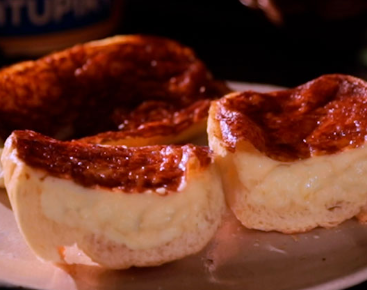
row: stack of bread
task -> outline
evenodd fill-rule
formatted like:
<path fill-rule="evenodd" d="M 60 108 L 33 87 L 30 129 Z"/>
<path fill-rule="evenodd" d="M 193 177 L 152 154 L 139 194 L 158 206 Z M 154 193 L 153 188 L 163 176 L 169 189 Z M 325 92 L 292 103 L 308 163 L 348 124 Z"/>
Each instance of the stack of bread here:
<path fill-rule="evenodd" d="M 39 258 L 56 263 L 65 263 L 65 248 L 75 244 L 94 261 L 105 267 L 118 269 L 139 266 L 159 265 L 200 251 L 211 240 L 220 224 L 227 204 L 245 227 L 268 231 L 274 230 L 286 233 L 303 232 L 319 226 L 332 227 L 356 215 L 361 221 L 367 220 L 365 209 L 367 202 L 367 150 L 364 143 L 367 132 L 367 84 L 360 79 L 343 75 L 326 75 L 293 89 L 269 93 L 245 92 L 231 92 L 223 82 L 214 80 L 205 66 L 189 48 L 167 39 L 143 36 L 119 36 L 82 45 L 32 61 L 17 64 L 0 70 L 0 136 L 5 142 L 1 160 L 4 183 L 20 230 L 28 244 Z M 207 127 L 210 147 L 187 144 L 193 138 L 205 133 Z"/>

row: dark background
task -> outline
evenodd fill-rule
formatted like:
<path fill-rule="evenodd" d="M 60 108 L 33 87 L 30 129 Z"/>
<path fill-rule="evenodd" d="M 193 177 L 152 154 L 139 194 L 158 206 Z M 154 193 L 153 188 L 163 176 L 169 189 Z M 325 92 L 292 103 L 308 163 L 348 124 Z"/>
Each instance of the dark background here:
<path fill-rule="evenodd" d="M 124 15 L 120 31 L 126 33 L 143 33 L 163 35 L 176 39 L 194 48 L 199 56 L 204 60 L 216 76 L 224 79 L 277 84 L 285 86 L 295 86 L 323 74 L 332 73 L 344 73 L 367 78 L 367 25 L 366 1 L 335 1 L 317 0 L 299 1 L 295 0 L 285 1 L 276 1 L 283 17 L 283 24 L 275 24 L 268 19 L 262 9 L 250 9 L 236 0 L 211 1 L 203 0 L 170 1 L 166 0 L 152 1 L 144 0 L 131 0 L 126 2 Z"/>
<path fill-rule="evenodd" d="M 262 9 L 250 9 L 236 0 L 211 1 L 207 0 L 125 0 L 120 22 L 116 30 L 117 33 L 139 33 L 166 36 L 177 40 L 192 47 L 208 66 L 216 77 L 222 79 L 273 84 L 285 86 L 295 86 L 326 73 L 345 73 L 367 79 L 367 1 L 343 0 L 275 1 L 282 17 L 282 22 L 272 22 Z M 0 57 L 0 66 L 19 60 Z M 366 282 L 352 289 L 367 289 Z"/>
<path fill-rule="evenodd" d="M 367 79 L 367 0 L 242 0 L 247 3 L 266 2 L 273 2 L 282 21 L 271 21 L 266 9 L 251 9 L 240 2 L 241 0 L 223 0 L 219 1 L 207 0 L 113 0 L 124 1 L 119 24 L 114 33 L 128 34 L 138 33 L 168 36 L 194 48 L 198 55 L 205 61 L 216 77 L 224 79 L 275 84 L 285 86 L 295 86 L 326 73 L 344 73 Z M 2 56 L 0 51 L 0 66 L 21 60 Z"/>

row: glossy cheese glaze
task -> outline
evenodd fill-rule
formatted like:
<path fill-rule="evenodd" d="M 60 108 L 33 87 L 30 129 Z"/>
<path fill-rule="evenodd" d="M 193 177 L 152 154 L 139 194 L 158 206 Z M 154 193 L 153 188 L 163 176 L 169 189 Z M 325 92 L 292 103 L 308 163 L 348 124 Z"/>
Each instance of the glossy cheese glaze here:
<path fill-rule="evenodd" d="M 143 192 L 151 190 L 164 194 L 170 191 L 177 191 L 182 183 L 186 180 L 186 172 L 190 166 L 198 171 L 205 168 L 211 163 L 211 156 L 208 148 L 191 145 L 179 146 L 159 146 L 135 147 L 94 145 L 76 141 L 59 141 L 31 131 L 13 131 L 13 141 L 19 158 L 31 167 L 43 170 L 48 174 L 65 179 L 70 179 L 83 186 L 88 187 L 99 186 L 112 189 L 117 189 L 126 192 Z"/>
<path fill-rule="evenodd" d="M 235 93 L 218 101 L 218 107 L 215 118 L 219 121 L 224 143 L 229 150 L 234 151 L 240 141 L 249 140 L 257 149 L 275 160 L 290 161 L 307 158 L 317 155 L 331 154 L 349 148 L 354 148 L 363 144 L 367 135 L 367 83 L 362 80 L 347 75 L 325 75 L 293 89 L 268 93 L 258 93 L 250 91 L 241 93 Z"/>
<path fill-rule="evenodd" d="M 118 114 L 113 117 L 119 120 L 116 124 L 120 124 L 118 127 L 121 131 L 110 131 L 104 132 L 91 136 L 78 139 L 81 141 L 89 143 L 106 143 L 115 140 L 120 140 L 129 137 L 147 138 L 157 136 L 162 136 L 175 135 L 191 126 L 200 122 L 201 121 L 206 119 L 210 105 L 210 100 L 206 99 L 194 102 L 193 104 L 183 108 L 176 107 L 168 103 L 156 101 L 150 101 L 144 102 L 134 110 L 130 112 L 121 110 Z"/>
<path fill-rule="evenodd" d="M 4 140 L 14 129 L 30 129 L 60 139 L 80 138 L 107 131 L 124 131 L 128 135 L 154 134 L 155 131 L 176 132 L 187 128 L 197 119 L 206 118 L 209 100 L 220 97 L 229 90 L 223 83 L 214 81 L 203 63 L 197 58 L 192 50 L 173 41 L 157 37 L 139 36 L 122 36 L 76 46 L 61 52 L 55 53 L 35 61 L 23 62 L 0 70 L 0 135 Z"/>

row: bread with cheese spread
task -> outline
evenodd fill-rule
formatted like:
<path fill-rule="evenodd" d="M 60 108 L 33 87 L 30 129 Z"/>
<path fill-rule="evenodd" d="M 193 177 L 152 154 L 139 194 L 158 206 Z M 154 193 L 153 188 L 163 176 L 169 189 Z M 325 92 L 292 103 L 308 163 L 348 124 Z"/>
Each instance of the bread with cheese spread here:
<path fill-rule="evenodd" d="M 208 148 L 191 145 L 133 147 L 97 145 L 83 143 L 78 141 L 62 142 L 31 131 L 15 131 L 6 141 L 2 157 L 6 189 L 20 230 L 31 249 L 43 260 L 63 264 L 65 248 L 75 244 L 94 261 L 107 268 L 121 269 L 133 266 L 152 266 L 175 260 L 200 251 L 210 241 L 219 225 L 225 205 L 220 178 L 211 159 L 211 154 Z"/>
<path fill-rule="evenodd" d="M 366 220 L 367 190 L 367 117 L 367 82 L 354 77 L 343 75 L 325 75 L 305 84 L 292 89 L 267 93 L 259 93 L 251 91 L 230 94 L 219 100 L 212 103 L 209 114 L 208 129 L 210 148 L 215 152 L 215 160 L 221 170 L 227 202 L 239 220 L 248 228 L 289 233 L 305 232 L 319 226 L 329 228 L 356 216 L 362 221 Z"/>

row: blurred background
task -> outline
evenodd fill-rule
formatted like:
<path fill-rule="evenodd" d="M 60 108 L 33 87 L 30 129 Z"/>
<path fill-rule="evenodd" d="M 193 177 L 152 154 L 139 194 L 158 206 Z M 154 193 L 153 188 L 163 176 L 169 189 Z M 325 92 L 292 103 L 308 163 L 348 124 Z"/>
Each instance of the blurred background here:
<path fill-rule="evenodd" d="M 235 0 L 219 1 L 200 0 L 172 1 L 151 1 L 133 0 L 126 8 L 125 27 L 126 31 L 134 33 L 141 32 L 164 35 L 177 39 L 195 48 L 200 57 L 207 63 L 216 76 L 225 79 L 276 84 L 286 86 L 294 86 L 325 73 L 346 73 L 367 77 L 367 1 L 333 0 L 242 1 L 246 6 Z"/>
<path fill-rule="evenodd" d="M 6 65 L 19 60 L 34 57 L 75 43 L 119 33 L 123 34 L 138 33 L 168 36 L 194 48 L 198 55 L 204 60 L 215 76 L 222 79 L 275 84 L 285 86 L 295 86 L 325 73 L 347 73 L 367 79 L 367 0 L 228 0 L 224 1 L 200 0 L 154 0 L 0 0 L 0 65 Z"/>

